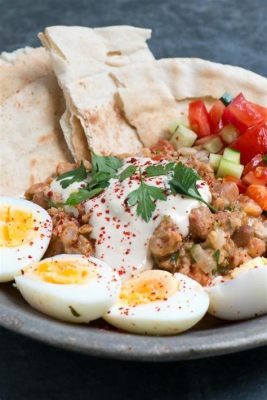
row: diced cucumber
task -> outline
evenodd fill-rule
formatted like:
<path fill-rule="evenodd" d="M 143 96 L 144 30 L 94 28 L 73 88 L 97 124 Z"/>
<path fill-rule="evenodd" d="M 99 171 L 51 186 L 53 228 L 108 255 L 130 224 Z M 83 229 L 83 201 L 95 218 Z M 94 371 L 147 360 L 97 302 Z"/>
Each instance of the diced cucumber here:
<path fill-rule="evenodd" d="M 232 162 L 236 164 L 240 164 L 240 152 L 236 150 L 230 148 L 226 148 L 224 149 L 223 158 Z"/>
<path fill-rule="evenodd" d="M 218 153 L 223 147 L 223 143 L 219 136 L 217 136 L 209 141 L 202 146 L 211 153 Z"/>
<path fill-rule="evenodd" d="M 212 167 L 213 167 L 214 171 L 217 171 L 218 168 L 221 160 L 222 159 L 222 155 L 217 154 L 213 154 L 211 153 L 209 157 L 209 162 Z"/>
<path fill-rule="evenodd" d="M 181 124 L 180 124 L 175 127 L 174 123 L 170 128 L 170 131 L 174 133 L 170 141 L 174 146 L 177 150 L 183 147 L 191 147 L 197 139 L 197 135 L 190 129 Z"/>
<path fill-rule="evenodd" d="M 172 121 L 169 125 L 169 127 L 168 128 L 170 133 L 174 133 L 177 132 L 178 129 L 180 124 L 178 121 Z"/>
<path fill-rule="evenodd" d="M 231 144 L 233 141 L 237 139 L 238 135 L 238 134 L 233 125 L 227 125 L 220 131 L 220 135 L 224 141 L 225 142 L 228 144 Z"/>
<path fill-rule="evenodd" d="M 221 178 L 227 176 L 231 176 L 235 177 L 239 179 L 241 177 L 244 167 L 243 165 L 235 163 L 226 159 L 223 156 L 219 164 L 219 166 L 217 172 L 217 178 Z"/>
<path fill-rule="evenodd" d="M 233 100 L 233 96 L 230 94 L 226 92 L 226 93 L 223 94 L 223 95 L 220 99 L 225 106 L 228 106 L 231 102 Z"/>

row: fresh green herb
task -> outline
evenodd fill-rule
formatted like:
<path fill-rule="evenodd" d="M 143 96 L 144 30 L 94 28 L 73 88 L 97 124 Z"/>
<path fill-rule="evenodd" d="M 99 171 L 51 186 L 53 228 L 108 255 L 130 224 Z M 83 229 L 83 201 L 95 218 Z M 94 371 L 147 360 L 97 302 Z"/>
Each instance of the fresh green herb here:
<path fill-rule="evenodd" d="M 152 177 L 157 176 L 166 175 L 166 170 L 164 166 L 162 165 L 157 165 L 153 166 L 149 166 L 145 169 L 146 177 Z"/>
<path fill-rule="evenodd" d="M 104 188 L 109 186 L 109 180 L 114 176 L 112 176 L 108 173 L 102 172 L 95 172 L 97 173 L 92 173 L 91 178 L 91 179 L 87 185 L 87 189 L 90 190 L 94 189 L 97 187 L 99 187 Z"/>
<path fill-rule="evenodd" d="M 71 193 L 67 200 L 66 199 L 65 205 L 67 205 L 74 206 L 79 204 L 84 201 L 92 198 L 95 197 L 101 193 L 104 189 L 100 187 L 89 190 L 83 189 L 79 189 L 79 191 Z"/>
<path fill-rule="evenodd" d="M 93 151 L 91 154 L 91 158 L 93 170 L 93 174 L 100 172 L 108 173 L 111 175 L 115 175 L 118 169 L 122 166 L 123 162 L 119 159 L 115 157 L 107 156 L 102 156 L 96 155 Z"/>
<path fill-rule="evenodd" d="M 124 181 L 125 179 L 129 178 L 136 173 L 137 167 L 133 165 L 129 165 L 125 170 L 120 173 L 122 174 L 119 174 L 118 178 L 120 182 Z"/>
<path fill-rule="evenodd" d="M 165 165 L 165 170 L 167 174 L 174 170 L 174 169 L 176 165 L 176 164 L 175 162 L 171 162 Z"/>
<path fill-rule="evenodd" d="M 177 251 L 173 253 L 170 257 L 171 264 L 172 263 L 176 263 L 178 258 L 179 258 L 180 254 L 180 252 L 178 249 Z"/>
<path fill-rule="evenodd" d="M 222 94 L 224 95 L 220 98 L 220 100 L 225 106 L 227 106 L 232 102 L 233 98 L 234 97 L 230 94 L 226 92 L 227 93 Z"/>
<path fill-rule="evenodd" d="M 73 316 L 78 318 L 79 316 L 80 318 L 80 315 L 75 308 L 73 308 L 70 304 L 69 308 Z"/>
<path fill-rule="evenodd" d="M 213 257 L 218 267 L 219 264 L 220 258 L 220 250 L 216 250 L 213 254 Z"/>
<path fill-rule="evenodd" d="M 172 179 L 170 182 L 170 187 L 172 192 L 186 195 L 199 201 L 204 203 L 209 207 L 211 211 L 216 212 L 216 209 L 205 201 L 201 196 L 196 186 L 196 182 L 202 178 L 193 170 L 194 169 L 189 168 L 180 162 L 174 167 L 174 174 Z"/>
<path fill-rule="evenodd" d="M 63 204 L 59 203 L 55 203 L 51 198 L 47 198 L 48 207 L 50 208 L 54 207 L 52 208 L 58 208 L 63 206 Z"/>
<path fill-rule="evenodd" d="M 262 162 L 263 160 L 266 164 L 267 162 L 267 154 L 263 155 L 262 156 Z"/>
<path fill-rule="evenodd" d="M 139 188 L 133 191 L 128 195 L 127 200 L 127 204 L 131 207 L 137 204 L 137 215 L 141 217 L 145 222 L 149 221 L 152 215 L 152 214 L 156 207 L 155 200 L 159 200 L 166 201 L 166 196 L 160 188 L 148 185 L 143 181 L 140 173 L 141 183 Z"/>
<path fill-rule="evenodd" d="M 176 164 L 173 162 L 171 162 L 165 165 L 160 165 L 148 166 L 145 170 L 146 177 L 152 177 L 157 176 L 166 175 L 173 170 Z"/>
<path fill-rule="evenodd" d="M 81 162 L 80 166 L 77 168 L 67 172 L 63 174 L 58 176 L 56 180 L 59 181 L 60 181 L 60 184 L 64 190 L 66 188 L 70 185 L 75 182 L 79 182 L 84 180 L 87 176 L 87 172 L 83 164 L 83 162 Z"/>

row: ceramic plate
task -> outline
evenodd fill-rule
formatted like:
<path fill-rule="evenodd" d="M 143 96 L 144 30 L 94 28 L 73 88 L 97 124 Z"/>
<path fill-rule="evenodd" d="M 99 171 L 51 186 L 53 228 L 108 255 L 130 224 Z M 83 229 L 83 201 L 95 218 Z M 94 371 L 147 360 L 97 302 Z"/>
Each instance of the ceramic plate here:
<path fill-rule="evenodd" d="M 30 337 L 47 343 L 54 346 L 95 356 L 107 357 L 117 359 L 151 361 L 165 361 L 191 359 L 229 353 L 258 347 L 267 344 L 267 316 L 243 322 L 227 323 L 211 317 L 207 316 L 193 329 L 181 335 L 169 337 L 158 337 L 140 336 L 123 333 L 108 329 L 100 323 L 92 325 L 72 325 L 54 320 L 35 311 L 26 304 L 17 291 L 11 284 L 2 284 L 0 288 L 0 325 L 7 328 Z"/>

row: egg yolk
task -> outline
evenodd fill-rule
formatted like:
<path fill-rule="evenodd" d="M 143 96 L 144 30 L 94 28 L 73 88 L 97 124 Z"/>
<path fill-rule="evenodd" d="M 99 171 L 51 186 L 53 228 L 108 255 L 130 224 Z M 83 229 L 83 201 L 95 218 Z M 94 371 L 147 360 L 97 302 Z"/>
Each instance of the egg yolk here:
<path fill-rule="evenodd" d="M 81 260 L 53 260 L 45 261 L 45 260 L 25 270 L 25 273 L 43 281 L 50 283 L 59 284 L 81 284 L 86 283 L 96 275 L 94 266 L 93 264 L 86 261 L 81 263 Z"/>
<path fill-rule="evenodd" d="M 178 289 L 178 282 L 169 272 L 157 270 L 153 270 L 149 271 L 146 271 L 136 277 L 132 278 L 125 282 L 122 288 L 120 296 L 120 301 L 130 306 L 134 306 L 142 304 L 145 304 L 156 301 L 162 301 L 166 300 L 175 293 Z"/>
<path fill-rule="evenodd" d="M 25 243 L 31 240 L 34 235 L 34 221 L 32 213 L 24 210 L 12 207 L 7 205 L 0 208 L 0 247 L 15 247 L 20 246 Z"/>

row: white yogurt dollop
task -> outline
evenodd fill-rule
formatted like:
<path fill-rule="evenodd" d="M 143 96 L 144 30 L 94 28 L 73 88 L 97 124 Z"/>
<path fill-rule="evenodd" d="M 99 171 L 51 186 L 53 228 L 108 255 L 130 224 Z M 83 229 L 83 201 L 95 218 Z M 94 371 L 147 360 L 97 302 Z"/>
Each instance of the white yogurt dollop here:
<path fill-rule="evenodd" d="M 90 222 L 93 228 L 91 237 L 95 239 L 95 257 L 105 261 L 124 278 L 128 277 L 143 270 L 152 268 L 152 261 L 149 254 L 148 244 L 149 240 L 155 229 L 161 221 L 163 216 L 170 216 L 175 224 L 179 227 L 180 233 L 184 236 L 188 235 L 189 227 L 189 215 L 192 209 L 200 206 L 200 202 L 196 200 L 177 194 L 168 195 L 166 201 L 157 200 L 156 204 L 156 208 L 149 222 L 143 221 L 136 213 L 136 206 L 130 208 L 127 206 L 126 199 L 129 193 L 138 188 L 140 184 L 138 173 L 121 182 L 117 179 L 111 179 L 110 184 L 101 195 L 85 202 L 86 211 L 90 211 L 92 214 Z M 140 167 L 142 172 L 147 166 L 159 164 L 159 161 L 154 161 L 148 158 L 128 158 L 118 173 L 120 173 L 131 164 Z M 168 188 L 168 176 L 159 176 L 145 179 L 145 183 L 149 185 L 156 186 L 164 190 Z M 206 182 L 200 181 L 198 187 L 199 192 L 205 201 L 209 202 L 211 198 L 210 191 Z M 167 163 L 164 160 L 162 164 Z"/>

